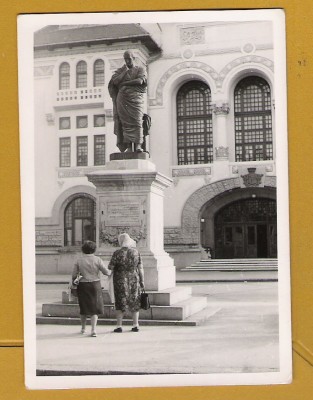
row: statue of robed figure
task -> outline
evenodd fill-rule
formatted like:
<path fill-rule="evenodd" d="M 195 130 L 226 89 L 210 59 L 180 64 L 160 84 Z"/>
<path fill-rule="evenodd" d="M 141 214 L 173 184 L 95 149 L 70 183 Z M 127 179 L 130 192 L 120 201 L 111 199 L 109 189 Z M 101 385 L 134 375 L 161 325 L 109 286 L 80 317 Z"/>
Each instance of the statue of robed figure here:
<path fill-rule="evenodd" d="M 147 89 L 147 78 L 145 69 L 134 64 L 134 54 L 130 51 L 125 51 L 124 56 L 125 64 L 114 73 L 108 85 L 108 89 L 113 102 L 114 133 L 117 137 L 117 146 L 121 152 L 132 152 L 134 143 L 134 151 L 141 152 L 145 150 L 144 139 L 144 134 L 147 134 L 151 123 L 150 117 L 143 112 L 144 101 L 143 96 Z M 143 126 L 146 128 L 144 132 Z"/>

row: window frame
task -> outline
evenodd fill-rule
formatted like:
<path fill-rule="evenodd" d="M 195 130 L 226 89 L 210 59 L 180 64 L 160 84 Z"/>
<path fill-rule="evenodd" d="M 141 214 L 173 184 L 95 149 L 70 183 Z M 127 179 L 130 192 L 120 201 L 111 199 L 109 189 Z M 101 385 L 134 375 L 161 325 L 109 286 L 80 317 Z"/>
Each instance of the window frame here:
<path fill-rule="evenodd" d="M 76 139 L 76 165 L 79 167 L 88 166 L 88 136 L 77 136 Z M 85 153 L 84 154 L 80 154 L 80 153 L 82 149 L 85 149 Z M 86 158 L 83 162 L 79 159 L 83 157 L 87 157 Z M 84 143 L 79 143 L 80 141 L 84 141 Z"/>
<path fill-rule="evenodd" d="M 250 75 L 239 80 L 235 87 L 233 92 L 234 112 L 234 158 L 235 162 L 268 161 L 274 160 L 274 142 L 273 123 L 272 100 L 272 90 L 268 80 L 257 75 Z M 260 90 L 260 94 L 253 93 L 252 86 L 256 86 Z M 251 95 L 251 99 L 250 103 L 243 98 L 248 98 L 249 92 Z M 238 112 L 238 104 L 240 104 L 240 109 Z M 262 103 L 262 107 L 260 109 L 260 103 Z"/>
<path fill-rule="evenodd" d="M 83 60 L 82 60 L 78 62 L 76 66 L 76 88 L 87 88 L 88 85 L 87 62 Z M 85 66 L 84 70 L 80 71 L 79 68 L 83 65 Z M 81 80 L 83 77 L 83 82 L 80 82 L 80 78 Z"/>
<path fill-rule="evenodd" d="M 67 62 L 62 62 L 59 67 L 59 90 L 66 90 L 70 89 L 70 64 Z M 62 71 L 62 67 L 65 67 L 63 66 L 68 66 L 68 72 L 66 72 Z M 63 83 L 62 83 L 64 78 L 66 78 L 66 80 L 67 84 L 63 87 Z"/>
<path fill-rule="evenodd" d="M 97 166 L 105 165 L 106 161 L 106 155 L 105 150 L 106 152 L 106 146 L 105 135 L 94 135 L 94 165 Z M 103 139 L 103 155 L 98 156 L 97 148 L 96 146 L 100 144 L 95 142 L 99 139 L 99 138 Z M 104 161 L 103 163 L 98 161 L 98 157 L 100 157 L 103 156 Z"/>
<path fill-rule="evenodd" d="M 63 137 L 59 138 L 59 164 L 60 168 L 66 168 L 71 167 L 71 138 L 69 137 Z M 62 151 L 64 149 L 68 149 L 69 151 L 67 155 L 69 162 L 64 164 L 69 164 L 67 165 L 63 165 L 64 163 L 62 160 L 64 159 L 64 155 Z M 68 142 L 67 144 L 61 143 L 65 141 L 65 140 L 69 141 Z"/>
<path fill-rule="evenodd" d="M 75 220 L 90 221 L 90 226 L 92 230 L 92 240 L 96 240 L 96 203 L 94 199 L 89 195 L 82 193 L 83 194 L 78 194 L 73 198 L 69 202 L 65 208 L 63 216 L 64 224 L 64 247 L 74 247 L 81 246 L 81 243 L 77 244 L 75 240 L 76 238 Z M 74 209 L 74 203 L 80 199 L 86 200 L 90 202 L 90 215 L 83 215 L 75 214 Z M 72 232 L 71 233 L 71 239 L 69 244 L 68 235 L 68 231 Z M 82 232 L 82 239 L 86 239 L 85 238 Z M 93 209 L 91 209 L 91 204 Z M 68 210 L 71 208 L 71 211 Z M 70 215 L 67 214 L 70 212 Z"/>
<path fill-rule="evenodd" d="M 208 84 L 200 80 L 193 79 L 186 82 L 179 88 L 176 94 L 176 119 L 177 141 L 176 145 L 177 157 L 177 164 L 182 165 L 209 164 L 213 162 L 213 126 L 212 103 L 212 97 L 211 90 Z M 187 97 L 189 94 L 191 98 L 188 101 Z M 194 104 L 196 109 L 191 109 Z M 197 103 L 200 103 L 200 107 L 197 107 Z M 200 95 L 197 95 L 197 90 Z M 193 97 L 193 90 L 195 96 Z M 201 107 L 201 100 L 203 104 Z"/>
<path fill-rule="evenodd" d="M 93 86 L 96 87 L 103 86 L 105 82 L 105 65 L 104 60 L 100 59 L 96 59 L 93 65 Z M 101 61 L 102 69 L 97 69 L 97 63 L 100 63 Z M 99 84 L 98 80 L 100 76 L 100 82 Z"/>

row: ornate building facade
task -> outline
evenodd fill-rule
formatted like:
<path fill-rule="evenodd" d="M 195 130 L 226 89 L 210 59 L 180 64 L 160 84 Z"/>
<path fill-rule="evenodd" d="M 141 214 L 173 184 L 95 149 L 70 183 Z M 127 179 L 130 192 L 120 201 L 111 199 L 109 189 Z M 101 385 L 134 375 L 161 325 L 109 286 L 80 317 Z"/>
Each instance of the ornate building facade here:
<path fill-rule="evenodd" d="M 102 169 L 112 153 L 118 151 L 115 145 L 112 104 L 107 87 L 113 72 L 123 64 L 124 50 L 133 50 L 137 63 L 147 67 L 148 85 L 145 108 L 152 121 L 147 144 L 151 159 L 158 171 L 174 180 L 172 186 L 166 190 L 164 202 L 164 248 L 174 258 L 177 269 L 204 258 L 206 249 L 215 258 L 277 258 L 276 183 L 276 140 L 275 123 L 273 43 L 272 26 L 270 22 L 220 22 L 197 24 L 149 24 L 62 26 L 48 26 L 35 33 L 34 62 L 35 102 L 36 239 L 37 269 L 40 273 L 68 272 L 73 258 L 83 240 L 95 238 L 97 213 L 95 187 L 87 180 L 86 173 Z"/>

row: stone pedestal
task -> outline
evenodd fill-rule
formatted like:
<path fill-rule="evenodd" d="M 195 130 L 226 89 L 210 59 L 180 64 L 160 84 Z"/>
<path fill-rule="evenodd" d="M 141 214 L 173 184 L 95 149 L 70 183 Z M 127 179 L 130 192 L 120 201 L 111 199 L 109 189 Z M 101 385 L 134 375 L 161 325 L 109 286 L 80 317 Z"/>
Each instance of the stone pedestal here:
<path fill-rule="evenodd" d="M 154 164 L 140 153 L 119 153 L 118 157 L 111 156 L 111 160 L 103 170 L 88 174 L 88 179 L 96 186 L 97 196 L 97 216 L 96 237 L 98 250 L 97 254 L 108 260 L 118 247 L 117 237 L 120 233 L 127 232 L 136 242 L 143 259 L 145 278 L 145 286 L 147 290 L 161 290 L 175 287 L 175 267 L 172 258 L 164 251 L 163 242 L 164 231 L 163 226 L 163 204 L 164 190 L 172 183 L 171 179 L 157 172 Z"/>

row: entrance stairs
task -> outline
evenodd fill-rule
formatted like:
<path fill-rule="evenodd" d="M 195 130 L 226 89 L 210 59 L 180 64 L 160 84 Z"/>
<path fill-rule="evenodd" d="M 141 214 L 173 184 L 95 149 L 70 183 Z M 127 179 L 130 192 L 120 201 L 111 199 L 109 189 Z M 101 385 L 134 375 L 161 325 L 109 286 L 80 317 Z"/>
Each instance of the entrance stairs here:
<path fill-rule="evenodd" d="M 188 286 L 176 286 L 169 289 L 157 291 L 148 291 L 151 308 L 147 310 L 140 310 L 140 325 L 184 325 L 191 326 L 198 324 L 192 320 L 192 315 L 202 310 L 207 307 L 207 298 L 203 296 L 192 296 L 192 288 Z M 79 308 L 76 297 L 69 295 L 68 291 L 62 291 L 62 301 L 53 303 L 42 304 L 42 315 L 37 315 L 37 323 L 42 324 L 80 324 L 79 313 Z M 104 304 L 104 314 L 99 317 L 98 324 L 113 324 L 116 322 L 115 317 L 115 311 L 107 290 L 103 290 Z M 125 313 L 125 324 L 131 323 L 131 313 Z"/>
<path fill-rule="evenodd" d="M 262 281 L 278 281 L 278 259 L 262 258 L 251 259 L 246 258 L 244 259 L 214 259 L 202 260 L 177 272 L 176 282 L 219 282 Z"/>

